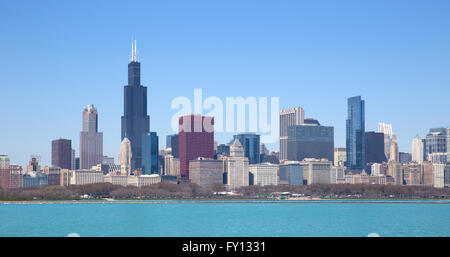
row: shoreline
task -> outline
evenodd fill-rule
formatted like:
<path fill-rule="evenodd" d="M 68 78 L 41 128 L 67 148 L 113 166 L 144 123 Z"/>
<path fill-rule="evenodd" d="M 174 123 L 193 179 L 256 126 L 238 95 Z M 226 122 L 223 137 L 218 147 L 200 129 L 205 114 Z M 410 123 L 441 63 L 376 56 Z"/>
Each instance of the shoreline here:
<path fill-rule="evenodd" d="M 136 199 L 115 199 L 105 198 L 103 199 L 81 200 L 35 200 L 13 201 L 0 201 L 0 205 L 19 204 L 96 204 L 103 203 L 101 204 L 120 203 L 136 204 L 153 203 L 169 203 L 173 204 L 180 203 L 246 203 L 250 204 L 255 203 L 351 203 L 373 203 L 377 204 L 384 203 L 397 204 L 395 203 L 414 204 L 450 204 L 450 199 L 430 200 L 432 199 L 413 199 L 409 200 L 401 199 L 322 199 L 318 198 L 308 199 L 285 199 L 281 200 L 275 199 L 222 199 L 203 199 L 205 200 L 197 199 L 148 199 L 144 200 Z"/>

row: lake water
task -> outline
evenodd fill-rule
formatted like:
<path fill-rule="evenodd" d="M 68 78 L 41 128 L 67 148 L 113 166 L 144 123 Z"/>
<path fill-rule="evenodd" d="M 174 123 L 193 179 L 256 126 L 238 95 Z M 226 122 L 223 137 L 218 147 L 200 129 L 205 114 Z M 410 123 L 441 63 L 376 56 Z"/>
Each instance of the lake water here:
<path fill-rule="evenodd" d="M 383 237 L 404 236 L 450 236 L 450 203 L 386 203 L 343 203 L 329 202 L 313 203 L 309 202 L 301 203 L 216 203 L 170 202 L 113 202 L 41 203 L 18 203 L 0 204 L 0 236 L 54 236 L 63 237 L 73 233 L 83 236 L 222 236 L 288 237 L 319 236 L 348 236 L 365 237 L 369 234 L 375 233 Z"/>

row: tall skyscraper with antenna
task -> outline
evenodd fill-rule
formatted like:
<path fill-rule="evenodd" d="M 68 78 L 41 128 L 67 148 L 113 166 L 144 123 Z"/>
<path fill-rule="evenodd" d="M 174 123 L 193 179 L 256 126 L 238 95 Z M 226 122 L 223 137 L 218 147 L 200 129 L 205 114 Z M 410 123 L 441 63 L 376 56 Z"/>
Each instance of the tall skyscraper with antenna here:
<path fill-rule="evenodd" d="M 121 118 L 122 127 L 121 134 L 121 140 L 127 137 L 131 144 L 132 153 L 131 164 L 131 170 L 142 168 L 142 136 L 149 133 L 150 119 L 149 115 L 147 115 L 147 87 L 142 86 L 140 80 L 140 61 L 138 63 L 136 43 L 135 39 L 132 45 L 132 51 L 129 64 L 128 65 L 128 85 L 124 86 L 124 114 Z"/>

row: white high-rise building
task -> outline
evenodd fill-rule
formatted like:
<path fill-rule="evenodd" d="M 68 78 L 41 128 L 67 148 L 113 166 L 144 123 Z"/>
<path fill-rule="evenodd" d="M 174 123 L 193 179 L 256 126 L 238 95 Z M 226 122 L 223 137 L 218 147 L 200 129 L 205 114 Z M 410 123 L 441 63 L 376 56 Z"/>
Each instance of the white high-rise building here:
<path fill-rule="evenodd" d="M 171 148 L 167 148 L 164 153 L 163 157 L 164 159 L 164 175 L 175 176 L 179 176 L 180 174 L 180 164 L 179 159 L 174 157 L 172 154 Z"/>
<path fill-rule="evenodd" d="M 437 188 L 444 188 L 444 178 L 445 164 L 438 163 L 434 163 L 432 164 L 433 170 L 433 179 L 434 183 L 433 186 Z"/>
<path fill-rule="evenodd" d="M 279 159 L 282 160 L 287 160 L 287 149 L 288 131 L 288 127 L 291 126 L 296 125 L 300 125 L 304 124 L 304 109 L 301 107 L 297 107 L 293 108 L 280 110 L 280 155 Z"/>
<path fill-rule="evenodd" d="M 375 163 L 371 165 L 371 175 L 373 176 L 377 176 L 382 174 L 381 169 L 381 164 L 379 163 Z"/>
<path fill-rule="evenodd" d="M 119 161 L 121 168 L 121 175 L 125 176 L 130 175 L 132 171 L 131 168 L 131 164 L 132 152 L 131 143 L 127 137 L 126 137 L 122 140 L 120 148 Z"/>
<path fill-rule="evenodd" d="M 419 135 L 415 135 L 417 136 L 413 139 L 412 146 L 412 161 L 422 164 L 423 162 L 423 155 L 424 157 L 423 148 L 424 150 L 423 142 Z"/>
<path fill-rule="evenodd" d="M 230 157 L 227 157 L 225 163 L 225 169 L 227 173 L 227 185 L 229 189 L 236 189 L 245 186 L 249 186 L 249 176 L 248 167 L 249 163 L 248 158 L 244 156 L 244 150 L 239 140 L 236 137 L 234 141 L 230 146 Z"/>
<path fill-rule="evenodd" d="M 394 140 L 397 140 L 397 138 L 395 134 L 393 133 L 391 124 L 383 123 L 379 123 L 378 126 L 378 132 L 384 134 L 384 142 L 385 148 L 384 150 L 386 157 L 387 160 L 390 160 L 390 156 L 391 144 Z"/>

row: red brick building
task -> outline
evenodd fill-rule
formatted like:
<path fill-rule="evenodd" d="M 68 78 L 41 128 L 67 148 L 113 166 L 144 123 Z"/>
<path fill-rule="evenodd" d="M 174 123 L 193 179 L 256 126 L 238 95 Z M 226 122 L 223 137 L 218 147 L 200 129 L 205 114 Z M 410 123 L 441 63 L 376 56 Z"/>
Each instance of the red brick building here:
<path fill-rule="evenodd" d="M 179 180 L 185 181 L 189 179 L 189 161 L 196 159 L 199 157 L 210 158 L 214 158 L 214 118 L 212 117 L 197 115 L 188 115 L 179 118 L 179 131 L 178 136 L 180 167 L 180 175 Z"/>

